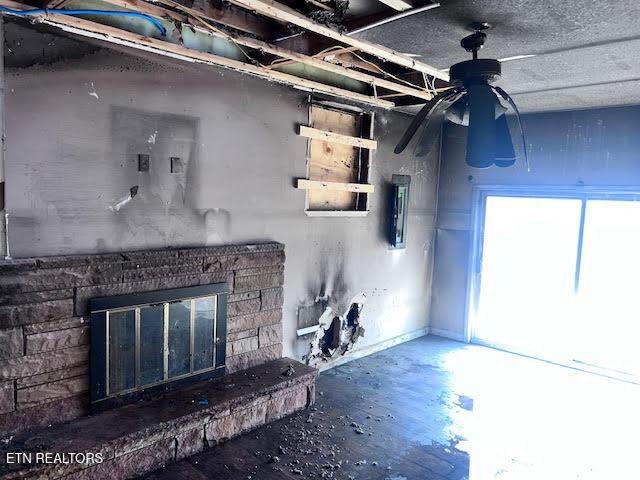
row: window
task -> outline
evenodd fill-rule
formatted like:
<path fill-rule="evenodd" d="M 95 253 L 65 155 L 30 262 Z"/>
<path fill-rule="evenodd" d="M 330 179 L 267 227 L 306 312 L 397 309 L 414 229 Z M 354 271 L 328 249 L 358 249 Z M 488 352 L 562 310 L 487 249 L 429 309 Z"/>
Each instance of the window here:
<path fill-rule="evenodd" d="M 475 253 L 471 273 L 469 313 L 472 340 L 543 358 L 573 363 L 627 375 L 640 376 L 640 357 L 637 353 L 637 339 L 640 334 L 640 308 L 636 300 L 635 278 L 640 265 L 640 203 L 636 194 L 623 192 L 544 190 L 488 187 L 477 192 L 480 207 L 476 217 Z"/>

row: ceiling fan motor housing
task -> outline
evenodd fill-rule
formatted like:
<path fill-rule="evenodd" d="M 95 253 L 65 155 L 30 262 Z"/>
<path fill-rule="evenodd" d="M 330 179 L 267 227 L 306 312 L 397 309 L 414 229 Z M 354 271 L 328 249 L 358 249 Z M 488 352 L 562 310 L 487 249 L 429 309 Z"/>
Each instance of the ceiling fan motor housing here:
<path fill-rule="evenodd" d="M 484 58 L 465 61 L 454 64 L 450 69 L 450 82 L 457 87 L 483 83 L 488 84 L 492 84 L 500 78 L 501 74 L 501 63 L 497 60 Z"/>
<path fill-rule="evenodd" d="M 424 124 L 423 132 L 416 148 L 416 155 L 425 156 L 437 135 L 437 129 L 430 126 L 446 121 L 466 127 L 467 135 L 465 162 L 472 168 L 505 167 L 512 166 L 517 159 L 506 115 L 507 107 L 502 104 L 501 99 L 508 103 L 514 110 L 522 138 L 524 155 L 526 160 L 526 144 L 518 110 L 513 100 L 504 90 L 497 86 L 492 86 L 501 76 L 501 62 L 495 59 L 478 58 L 478 52 L 484 44 L 487 36 L 484 32 L 490 25 L 484 23 L 471 25 L 475 32 L 461 40 L 461 46 L 473 54 L 473 59 L 455 64 L 449 68 L 450 83 L 453 87 L 435 96 L 420 110 L 393 152 L 401 153 L 407 145 L 420 126 Z"/>

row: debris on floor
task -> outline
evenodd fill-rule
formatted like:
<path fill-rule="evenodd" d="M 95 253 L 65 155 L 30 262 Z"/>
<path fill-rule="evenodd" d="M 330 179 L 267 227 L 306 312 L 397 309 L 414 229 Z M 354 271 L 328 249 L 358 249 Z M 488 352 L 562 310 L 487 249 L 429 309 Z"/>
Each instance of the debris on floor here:
<path fill-rule="evenodd" d="M 417 425 L 411 414 L 425 402 L 433 402 L 428 393 L 430 388 L 412 371 L 387 359 L 377 360 L 375 355 L 330 370 L 319 378 L 320 391 L 313 406 L 270 424 L 250 434 L 246 434 L 182 462 L 156 475 L 150 474 L 146 480 L 173 480 L 181 477 L 175 473 L 184 471 L 184 464 L 189 463 L 206 474 L 203 478 L 234 478 L 267 480 L 285 478 L 341 480 L 389 480 L 394 479 L 421 480 L 430 479 L 463 480 L 468 475 L 469 455 L 455 447 L 455 441 L 444 444 L 434 442 L 431 430 L 441 419 L 432 417 Z M 393 378 L 404 385 L 412 387 L 420 400 L 411 400 L 407 397 L 400 398 L 393 394 L 395 387 L 393 382 L 381 382 L 383 378 Z M 228 469 L 222 470 L 220 462 L 226 462 Z"/>

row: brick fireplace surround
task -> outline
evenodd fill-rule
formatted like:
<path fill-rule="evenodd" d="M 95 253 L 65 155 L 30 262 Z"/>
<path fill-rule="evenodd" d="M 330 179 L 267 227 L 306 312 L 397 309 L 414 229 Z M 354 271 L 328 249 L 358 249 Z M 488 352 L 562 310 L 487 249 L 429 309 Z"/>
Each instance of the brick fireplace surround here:
<path fill-rule="evenodd" d="M 282 311 L 284 268 L 284 244 L 263 244 L 117 253 L 113 254 L 32 258 L 0 262 L 0 434 L 5 442 L 1 445 L 0 474 L 3 478 L 126 478 L 144 473 L 195 453 L 242 432 L 313 404 L 316 371 L 293 360 L 282 358 Z M 92 298 L 193 286 L 225 282 L 230 286 L 227 316 L 227 375 L 220 379 L 201 382 L 154 398 L 88 417 L 89 359 L 89 333 L 88 300 Z M 52 452 L 102 452 L 105 461 L 98 465 L 84 464 L 15 466 L 6 464 L 5 452 L 38 451 Z"/>

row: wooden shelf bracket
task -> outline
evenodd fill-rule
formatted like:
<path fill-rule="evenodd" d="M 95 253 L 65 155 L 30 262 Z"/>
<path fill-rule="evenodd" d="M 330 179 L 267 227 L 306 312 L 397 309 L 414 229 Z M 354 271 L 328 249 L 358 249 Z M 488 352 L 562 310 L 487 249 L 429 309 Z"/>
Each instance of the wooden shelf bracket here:
<path fill-rule="evenodd" d="M 377 141 L 349 136 L 321 130 L 301 125 L 299 128 L 299 135 L 307 138 L 348 145 L 355 147 L 366 148 L 370 150 L 377 150 Z"/>
<path fill-rule="evenodd" d="M 305 179 L 298 179 L 296 188 L 306 190 L 316 189 L 363 193 L 374 193 L 374 185 L 369 184 L 349 183 L 330 182 L 309 180 Z"/>

